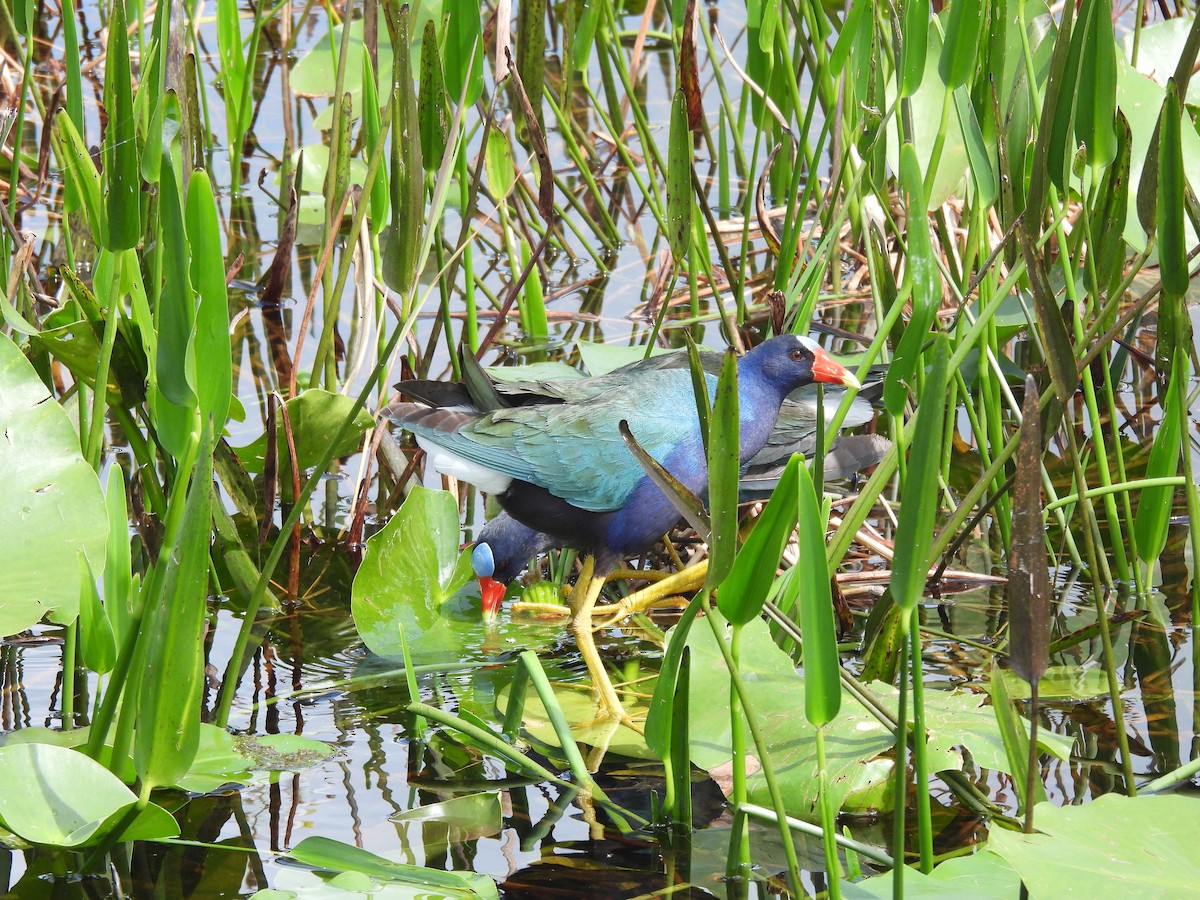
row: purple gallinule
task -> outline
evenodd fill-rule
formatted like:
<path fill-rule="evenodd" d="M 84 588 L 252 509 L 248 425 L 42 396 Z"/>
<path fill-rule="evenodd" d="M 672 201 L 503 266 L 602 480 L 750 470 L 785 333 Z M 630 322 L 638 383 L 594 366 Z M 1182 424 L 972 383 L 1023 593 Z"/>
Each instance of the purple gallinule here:
<path fill-rule="evenodd" d="M 472 552 L 472 567 L 480 585 L 482 610 L 485 616 L 495 615 L 510 583 L 525 569 L 530 560 L 552 549 L 559 549 L 563 544 L 550 535 L 536 531 L 511 517 L 508 513 L 502 512 L 486 523 L 479 531 Z M 776 485 L 788 457 L 794 452 L 811 451 L 814 440 L 811 431 L 801 433 L 785 422 L 785 410 L 781 410 L 770 444 L 744 467 L 739 494 L 742 502 L 765 498 Z M 842 435 L 824 459 L 823 472 L 826 482 L 849 477 L 879 462 L 891 447 L 891 441 L 878 434 Z M 777 450 L 781 453 L 778 459 L 773 457 Z"/>
<path fill-rule="evenodd" d="M 585 402 L 538 403 L 486 412 L 460 405 L 432 406 L 422 403 L 395 403 L 385 413 L 415 435 L 435 470 L 468 482 L 493 495 L 515 520 L 562 543 L 580 547 L 590 553 L 571 603 L 573 632 L 600 695 L 601 711 L 629 721 L 593 644 L 591 614 L 606 574 L 627 556 L 637 555 L 652 545 L 681 517 L 671 502 L 647 476 L 622 439 L 618 425 L 624 420 L 638 442 L 688 489 L 702 496 L 707 488 L 708 473 L 690 373 L 681 368 L 646 371 Z M 793 334 L 769 339 L 739 359 L 740 461 L 749 462 L 769 441 L 781 404 L 790 392 L 813 381 L 858 388 L 858 380 L 813 341 Z M 716 389 L 716 378 L 708 376 L 710 396 Z"/>

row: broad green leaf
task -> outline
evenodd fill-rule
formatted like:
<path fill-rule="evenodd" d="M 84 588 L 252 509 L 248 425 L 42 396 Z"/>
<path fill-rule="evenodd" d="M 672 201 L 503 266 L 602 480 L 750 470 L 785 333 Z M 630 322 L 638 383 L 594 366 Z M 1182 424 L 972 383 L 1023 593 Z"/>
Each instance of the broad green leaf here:
<path fill-rule="evenodd" d="M 681 90 L 676 90 L 671 103 L 669 129 L 666 183 L 666 217 L 667 239 L 677 266 L 683 265 L 691 244 L 691 215 L 693 199 L 692 185 L 693 137 L 689 128 L 685 96 Z"/>
<path fill-rule="evenodd" d="M 285 402 L 291 426 L 299 468 L 305 471 L 317 464 L 355 402 L 352 398 L 320 389 L 309 389 Z M 374 424 L 372 417 L 364 410 L 360 410 L 341 445 L 334 449 L 334 459 L 357 452 L 362 434 Z M 234 448 L 247 472 L 256 473 L 263 471 L 266 448 L 265 433 L 244 447 Z M 284 430 L 282 413 L 277 413 L 278 450 L 280 458 L 279 473 L 282 485 L 291 485 L 291 464 Z"/>
<path fill-rule="evenodd" d="M 447 0 L 446 7 L 448 14 L 445 38 L 445 83 L 451 101 L 456 104 L 462 99 L 466 106 L 473 106 L 482 92 L 484 62 L 482 33 L 479 4 L 466 0 Z"/>
<path fill-rule="evenodd" d="M 426 169 L 436 171 L 440 166 L 446 150 L 446 142 L 449 120 L 449 113 L 444 80 L 442 61 L 438 47 L 435 23 L 431 20 L 425 23 L 420 58 L 421 71 L 418 104 L 418 115 L 423 162 Z M 364 83 L 369 84 L 372 79 L 364 71 Z"/>
<path fill-rule="evenodd" d="M 914 610 L 924 591 L 939 495 L 939 471 L 945 421 L 946 390 L 950 352 L 948 339 L 940 335 L 935 342 L 932 367 L 927 376 L 916 414 L 915 434 L 910 448 L 906 482 L 902 487 L 902 504 L 895 537 L 896 551 L 892 567 L 891 590 L 898 606 L 907 613 Z"/>
<path fill-rule="evenodd" d="M 416 827 L 408 829 L 413 843 L 424 843 L 428 849 L 427 836 L 422 835 L 423 823 L 432 823 L 449 830 L 452 841 L 467 841 L 498 834 L 503 826 L 500 798 L 499 792 L 479 792 L 459 796 L 440 802 L 411 808 L 389 817 L 392 822 L 408 824 Z"/>
<path fill-rule="evenodd" d="M 798 513 L 797 497 L 799 468 L 803 466 L 802 457 L 794 453 L 786 465 L 777 485 L 735 560 L 731 572 L 722 584 L 721 595 L 730 594 L 736 599 L 736 609 L 746 611 L 741 621 L 731 619 L 732 624 L 743 624 L 759 615 L 773 583 L 783 552 L 795 529 Z M 723 607 L 722 612 L 728 616 L 727 608 Z"/>
<path fill-rule="evenodd" d="M 78 437 L 63 409 L 54 401 L 27 360 L 9 338 L 0 336 L 0 415 L 5 439 L 0 441 L 0 470 L 5 474 L 0 486 L 0 545 L 4 546 L 5 563 L 0 569 L 0 637 L 20 633 L 46 617 L 58 623 L 70 623 L 77 616 L 80 591 L 78 555 L 82 552 L 97 569 L 104 564 L 108 525 L 104 501 L 96 474 L 81 456 Z"/>
<path fill-rule="evenodd" d="M 708 449 L 708 468 L 709 474 L 708 501 L 710 513 L 709 565 L 705 583 L 711 588 L 720 584 L 733 566 L 738 537 L 738 495 L 740 427 L 738 396 L 737 354 L 730 347 L 725 353 L 711 416 Z M 741 607 L 739 595 L 729 594 L 735 613 L 726 613 L 732 624 L 741 624 L 745 609 Z"/>
<path fill-rule="evenodd" d="M 595 376 L 607 374 L 623 366 L 639 362 L 646 357 L 646 348 L 642 346 L 627 346 L 599 343 L 580 339 L 576 345 L 585 368 L 590 375 Z M 655 345 L 651 347 L 650 355 L 654 357 L 671 351 Z M 507 375 L 520 369 L 506 368 L 499 371 Z M 574 375 L 579 375 L 578 370 L 571 370 Z"/>
<path fill-rule="evenodd" d="M 974 0 L 952 0 L 945 28 L 945 35 L 939 61 L 939 75 L 948 88 L 953 89 L 965 86 L 973 76 L 977 52 L 979 48 L 983 23 L 987 16 L 988 3 L 981 3 Z"/>
<path fill-rule="evenodd" d="M 841 704 L 841 690 L 835 618 L 832 601 L 829 573 L 824 565 L 826 524 L 817 499 L 817 494 L 807 467 L 801 465 L 798 469 L 798 563 L 789 584 L 798 594 L 794 601 L 784 602 L 787 608 L 799 608 L 803 648 L 806 717 L 815 728 L 825 726 L 837 717 Z"/>
<path fill-rule="evenodd" d="M 425 223 L 424 192 L 424 176 L 416 96 L 410 59 L 410 28 L 411 8 L 403 4 L 395 21 L 388 17 L 395 57 L 393 76 L 391 108 L 391 163 L 389 177 L 391 220 L 381 235 L 382 272 L 388 286 L 405 296 L 410 294 L 416 283 L 420 238 Z"/>
<path fill-rule="evenodd" d="M 1200 870 L 1195 853 L 1194 836 L 1200 828 L 1200 804 L 1184 794 L 1130 798 L 1115 794 L 1105 794 L 1086 804 L 1062 806 L 1042 802 L 1034 810 L 1035 834 L 1025 834 L 993 827 L 986 847 L 1006 860 L 1015 869 L 1033 897 L 1092 896 L 1109 898 L 1184 897 L 1193 894 Z"/>
<path fill-rule="evenodd" d="M 1166 397 L 1162 404 L 1162 419 L 1155 437 L 1146 471 L 1146 478 L 1158 478 L 1176 475 L 1179 467 L 1182 437 L 1179 404 L 1186 402 L 1185 388 L 1188 380 L 1189 368 L 1186 351 L 1180 349 L 1176 353 Z M 1134 531 L 1139 559 L 1148 566 L 1157 560 L 1165 545 L 1174 489 L 1171 485 L 1146 488 L 1142 489 L 1134 521 Z"/>
<path fill-rule="evenodd" d="M 124 0 L 113 0 L 110 10 L 105 66 L 109 76 L 104 79 L 105 104 L 108 116 L 103 151 L 107 231 L 104 237 L 106 248 L 115 251 L 129 249 L 137 244 L 141 235 L 139 154 L 135 131 L 126 16 Z"/>
<path fill-rule="evenodd" d="M 561 624 L 540 627 L 532 623 L 517 623 L 501 616 L 491 626 L 482 621 L 477 590 L 462 590 L 473 582 L 470 553 L 459 549 L 460 524 L 457 500 L 447 492 L 415 487 L 387 525 L 369 540 L 351 590 L 351 608 L 359 635 L 374 654 L 395 659 L 402 658 L 401 628 L 407 640 L 414 664 L 453 663 L 489 659 L 498 651 L 548 642 L 561 630 Z"/>
<path fill-rule="evenodd" d="M 30 843 L 55 847 L 79 847 L 104 837 L 104 826 L 111 818 L 133 806 L 137 798 L 115 775 L 81 752 L 51 744 L 27 743 L 0 747 L 0 769 L 5 775 L 0 781 L 0 819 L 7 828 Z"/>
<path fill-rule="evenodd" d="M 203 373 L 196 385 L 200 414 L 205 421 L 211 415 L 215 436 L 221 435 L 228 417 L 232 390 L 232 364 L 229 329 L 229 311 L 221 237 L 212 186 L 207 173 L 201 168 L 191 174 L 186 203 L 187 236 L 191 252 L 190 281 L 199 294 L 199 304 L 196 312 L 194 350 L 197 371 Z"/>
<path fill-rule="evenodd" d="M 160 565 L 166 564 L 158 597 L 149 597 L 148 616 L 142 627 L 150 630 L 142 676 L 134 748 L 134 762 L 142 781 L 156 787 L 173 784 L 187 773 L 198 750 L 201 697 L 205 681 L 203 632 L 207 611 L 209 556 L 212 526 L 212 432 L 208 422 L 202 428 L 197 461 L 185 499 L 177 492 L 171 502 L 185 502 L 182 523 L 177 536 L 167 535 L 169 557 L 160 558 Z"/>
<path fill-rule="evenodd" d="M 1113 28 L 1113 12 L 1111 0 L 1085 0 L 1078 26 L 1083 29 L 1083 35 L 1074 126 L 1077 142 L 1087 146 L 1087 159 L 1090 166 L 1097 168 L 1109 165 L 1116 156 L 1116 134 L 1114 127 L 1116 108 L 1116 58 L 1117 52 Z"/>
<path fill-rule="evenodd" d="M 959 900 L 965 896 L 975 900 L 1008 900 L 1020 894 L 1021 885 L 1019 875 L 1002 858 L 993 852 L 985 850 L 968 856 L 949 859 L 935 867 L 932 873 L 925 874 L 911 867 L 905 873 L 905 888 L 909 895 L 927 900 Z M 872 897 L 881 900 L 892 900 L 894 888 L 893 874 L 889 872 L 853 884 L 843 883 L 840 893 L 845 900 L 867 900 Z"/>
<path fill-rule="evenodd" d="M 903 23 L 900 30 L 904 40 L 902 51 L 900 82 L 900 97 L 912 96 L 920 86 L 925 76 L 928 42 L 927 38 L 930 19 L 930 0 L 902 0 L 901 12 Z"/>
<path fill-rule="evenodd" d="M 771 749 L 771 760 L 788 813 L 814 822 L 819 820 L 817 805 L 819 782 L 815 741 L 816 731 L 797 710 L 806 705 L 806 682 L 796 671 L 792 660 L 772 642 L 766 623 L 759 618 L 742 627 L 740 671 L 767 747 Z M 689 709 L 692 763 L 709 771 L 732 759 L 728 672 L 709 623 L 701 620 L 693 625 L 686 641 L 691 653 Z M 837 809 L 844 803 L 864 765 L 892 746 L 892 737 L 873 715 L 849 700 L 835 722 L 826 727 L 828 773 L 831 799 Z M 772 805 L 762 772 L 750 777 L 748 784 L 750 802 Z M 886 770 L 873 773 L 874 780 L 887 779 Z"/>

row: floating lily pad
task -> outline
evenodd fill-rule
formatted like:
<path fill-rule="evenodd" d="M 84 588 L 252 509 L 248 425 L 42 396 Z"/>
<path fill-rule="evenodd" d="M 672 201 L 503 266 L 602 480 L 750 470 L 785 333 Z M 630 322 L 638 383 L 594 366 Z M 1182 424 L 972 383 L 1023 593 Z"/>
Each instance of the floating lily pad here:
<path fill-rule="evenodd" d="M 788 656 L 773 643 L 765 622 L 756 620 L 744 626 L 741 641 L 742 677 L 767 747 L 772 748 L 771 760 L 788 813 L 814 821 L 819 818 L 816 805 L 819 783 L 816 750 L 816 733 L 804 717 L 804 683 Z M 688 642 L 692 655 L 689 708 L 692 762 L 708 771 L 732 759 L 729 709 L 730 683 L 724 661 L 708 622 L 698 621 L 692 627 Z M 846 697 L 840 716 L 825 729 L 830 799 L 839 808 L 853 790 L 865 788 L 859 777 L 864 763 L 878 756 L 894 744 L 891 734 L 867 711 Z M 751 802 L 772 805 L 764 775 L 760 772 L 751 776 L 748 785 Z M 747 752 L 758 753 L 751 744 Z"/>
<path fill-rule="evenodd" d="M 1200 861 L 1195 850 L 1195 835 L 1200 832 L 1200 803 L 1193 797 L 1177 795 L 1130 798 L 1111 793 L 1079 806 L 1058 807 L 1048 803 L 1037 804 L 1034 816 L 1036 834 L 1029 835 L 992 827 L 987 847 L 1010 864 L 1027 886 L 1031 897 L 1095 896 L 1113 900 L 1120 898 L 1175 897 L 1193 896 L 1200 876 Z"/>
<path fill-rule="evenodd" d="M 505 611 L 493 622 L 483 621 L 469 553 L 459 551 L 459 514 L 456 498 L 447 492 L 415 487 L 388 525 L 368 541 L 362 563 L 353 582 L 351 607 L 357 629 L 367 647 L 377 654 L 396 659 L 402 658 L 402 633 L 415 664 L 444 664 L 494 658 L 499 654 L 550 642 L 561 627 L 510 621 Z"/>
<path fill-rule="evenodd" d="M 967 897 L 977 900 L 1009 900 L 1019 894 L 1020 878 L 1010 865 L 994 853 L 983 851 L 970 856 L 951 859 L 935 867 L 932 873 L 926 875 L 911 867 L 906 870 L 904 877 L 905 891 L 911 896 L 934 900 L 940 898 L 951 900 Z M 842 896 L 848 900 L 859 900 L 863 898 L 891 898 L 893 894 L 893 874 L 887 873 L 854 884 L 842 883 Z"/>
<path fill-rule="evenodd" d="M 608 753 L 639 759 L 657 759 L 646 743 L 644 737 L 628 727 L 608 719 L 600 719 L 598 699 L 590 688 L 558 684 L 553 684 L 554 694 L 576 741 L 591 746 L 603 746 Z M 526 695 L 522 726 L 533 739 L 553 748 L 561 748 L 561 744 L 540 697 L 531 687 Z M 649 689 L 645 689 L 645 699 L 625 703 L 626 709 L 635 720 L 644 720 L 648 707 Z M 498 694 L 498 705 L 502 714 L 508 709 L 509 689 L 506 685 Z"/>
<path fill-rule="evenodd" d="M 26 630 L 46 616 L 53 622 L 68 623 L 78 615 L 80 588 L 79 552 L 84 553 L 98 577 L 104 567 L 108 522 L 99 479 L 81 455 L 79 439 L 66 413 L 53 399 L 31 366 L 10 338 L 0 336 L 0 422 L 4 423 L 0 444 L 0 543 L 4 550 L 4 565 L 0 567 L 0 637 Z"/>
<path fill-rule="evenodd" d="M 6 828 L 30 843 L 59 847 L 79 847 L 105 837 L 138 798 L 114 775 L 82 752 L 52 744 L 24 743 L 0 747 L 0 770 L 6 774 L 0 782 L 0 819 Z M 158 807 L 148 808 L 121 832 L 140 839 L 169 837 L 178 834 L 178 827 L 170 814 Z"/>

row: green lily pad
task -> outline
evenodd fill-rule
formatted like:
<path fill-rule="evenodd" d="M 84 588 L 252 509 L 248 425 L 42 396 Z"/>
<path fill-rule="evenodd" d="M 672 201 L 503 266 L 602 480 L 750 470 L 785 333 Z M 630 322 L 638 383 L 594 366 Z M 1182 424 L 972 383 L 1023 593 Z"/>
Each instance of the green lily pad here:
<path fill-rule="evenodd" d="M 79 847 L 103 837 L 138 799 L 117 777 L 82 752 L 50 744 L 24 743 L 0 747 L 0 770 L 6 774 L 0 782 L 0 819 L 6 828 L 30 843 L 60 847 Z M 174 821 L 167 813 L 170 826 L 156 813 L 150 812 L 135 820 L 138 836 L 164 837 L 179 833 Z"/>
<path fill-rule="evenodd" d="M 347 396 L 318 389 L 310 389 L 287 401 L 286 405 L 292 428 L 298 462 L 301 469 L 309 469 L 318 463 L 355 401 Z M 353 426 L 335 448 L 334 459 L 348 455 L 358 450 L 360 436 L 375 423 L 366 410 L 360 410 L 354 420 Z M 267 437 L 263 434 L 246 446 L 235 449 L 247 472 L 259 473 L 263 471 Z M 290 462 L 287 454 L 281 412 L 277 417 L 279 446 L 285 449 L 280 454 L 279 476 L 281 485 L 290 491 Z"/>
<path fill-rule="evenodd" d="M 1165 90 L 1160 84 L 1131 68 L 1122 58 L 1117 63 L 1117 104 L 1129 121 L 1131 129 L 1131 159 L 1128 183 L 1130 194 L 1124 234 L 1125 239 L 1136 252 L 1146 248 L 1146 236 L 1140 224 L 1136 209 L 1136 198 L 1147 153 L 1165 95 Z M 1189 185 L 1200 185 L 1200 136 L 1192 125 L 1189 114 L 1184 110 L 1181 133 L 1184 169 Z M 1190 222 L 1185 216 L 1186 246 L 1195 245 L 1196 237 Z"/>
<path fill-rule="evenodd" d="M 590 688 L 553 683 L 552 687 L 557 701 L 576 741 L 591 746 L 603 746 L 607 752 L 631 758 L 652 760 L 657 758 L 647 745 L 643 736 L 627 726 L 607 719 L 601 720 L 598 699 Z M 523 728 L 533 739 L 551 748 L 560 749 L 561 743 L 538 694 L 531 688 L 526 695 L 522 721 Z M 625 703 L 627 710 L 634 719 L 643 719 L 648 709 L 651 688 L 645 688 L 645 698 Z M 497 703 L 502 715 L 507 711 L 510 688 L 506 686 L 497 693 Z"/>
<path fill-rule="evenodd" d="M 491 836 L 500 832 L 503 826 L 500 798 L 498 792 L 479 792 L 452 798 L 442 802 L 412 808 L 392 816 L 391 821 L 409 827 L 409 844 L 414 845 L 425 845 L 427 857 L 433 855 L 424 826 L 431 822 L 448 831 L 447 841 L 455 843 Z"/>
<path fill-rule="evenodd" d="M 1112 793 L 1080 806 L 1058 807 L 1048 803 L 1037 804 L 1034 815 L 1036 834 L 1028 835 L 993 827 L 987 848 L 1004 858 L 1017 872 L 1033 897 L 1097 896 L 1112 900 L 1119 898 L 1178 897 L 1193 896 L 1200 873 L 1200 862 L 1195 849 L 1195 835 L 1200 832 L 1200 803 L 1193 796 L 1173 795 L 1130 798 Z"/>
<path fill-rule="evenodd" d="M 804 708 L 804 683 L 788 656 L 772 642 L 766 623 L 758 619 L 744 626 L 741 639 L 742 678 L 767 747 L 771 749 L 771 761 L 788 813 L 813 821 L 819 818 L 816 804 L 819 784 L 816 749 L 816 732 L 801 713 Z M 709 771 L 732 760 L 729 705 L 730 683 L 722 655 L 708 623 L 700 620 L 693 625 L 687 642 L 692 654 L 689 706 L 690 755 L 694 764 Z M 865 789 L 860 777 L 863 764 L 893 746 L 892 736 L 872 715 L 849 698 L 844 699 L 841 714 L 826 729 L 827 768 L 831 801 L 840 808 L 852 791 Z M 747 780 L 751 802 L 772 805 L 764 776 L 760 771 Z M 757 754 L 752 744 L 747 752 Z"/>
<path fill-rule="evenodd" d="M 493 659 L 496 655 L 550 642 L 560 628 L 509 620 L 506 611 L 490 623 L 483 621 L 469 553 L 459 551 L 460 524 L 456 498 L 447 492 L 415 487 L 388 525 L 368 541 L 363 560 L 352 585 L 351 608 L 359 634 L 371 652 L 387 657 L 402 658 L 402 633 L 415 664 L 442 664 Z"/>
<path fill-rule="evenodd" d="M 1108 682 L 1104 671 L 1097 666 L 1087 667 L 1076 665 L 1055 665 L 1049 666 L 1039 682 L 1039 697 L 1042 701 L 1067 699 L 1074 700 L 1090 700 L 1108 696 Z M 1009 670 L 1002 670 L 1009 695 L 1015 699 L 1027 699 L 1031 696 L 1029 684 Z"/>
<path fill-rule="evenodd" d="M 54 622 L 67 623 L 75 619 L 79 610 L 80 580 L 79 552 L 84 553 L 98 577 L 105 563 L 108 522 L 99 479 L 80 453 L 79 439 L 66 413 L 53 399 L 31 366 L 11 339 L 0 336 L 0 420 L 4 425 L 0 448 L 0 544 L 4 547 L 5 563 L 0 569 L 0 637 L 25 631 L 45 616 Z"/>
<path fill-rule="evenodd" d="M 924 693 L 930 772 L 962 769 L 963 759 L 959 748 L 966 748 L 977 766 L 1012 774 L 997 722 L 985 695 L 968 692 L 947 692 L 927 688 Z M 1065 761 L 1069 760 L 1073 740 L 1039 729 L 1038 744 L 1041 749 Z M 884 706 L 894 713 L 897 707 L 898 690 L 875 681 L 867 686 Z"/>
<path fill-rule="evenodd" d="M 595 376 L 607 374 L 612 371 L 645 358 L 647 349 L 643 346 L 627 346 L 596 343 L 580 340 L 577 344 L 582 360 L 590 375 Z M 654 356 L 670 352 L 655 345 L 650 355 Z"/>
<path fill-rule="evenodd" d="M 1191 17 L 1177 17 L 1149 25 L 1140 29 L 1137 71 L 1161 85 L 1165 85 L 1168 79 L 1172 77 L 1193 23 Z M 1200 106 L 1200 81 L 1191 79 L 1185 99 L 1187 105 Z M 1118 41 L 1125 62 L 1130 62 L 1135 34 L 1131 31 Z"/>
<path fill-rule="evenodd" d="M 969 856 L 950 859 L 937 866 L 928 876 L 912 868 L 907 869 L 904 876 L 905 889 L 909 896 L 925 898 L 951 900 L 967 897 L 977 900 L 1009 900 L 1019 894 L 1020 879 L 1011 866 L 996 854 L 985 850 Z M 854 884 L 842 883 L 842 896 L 848 900 L 859 900 L 863 898 L 891 898 L 893 894 L 893 874 L 887 873 Z"/>

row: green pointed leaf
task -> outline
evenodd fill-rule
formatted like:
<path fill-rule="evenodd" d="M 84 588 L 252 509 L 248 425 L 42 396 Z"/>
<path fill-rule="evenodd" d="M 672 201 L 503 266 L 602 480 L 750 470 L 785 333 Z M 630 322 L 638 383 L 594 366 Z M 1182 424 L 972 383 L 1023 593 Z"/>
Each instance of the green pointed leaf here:
<path fill-rule="evenodd" d="M 448 0 L 445 7 L 448 11 L 445 41 L 445 83 L 451 102 L 458 103 L 461 96 L 466 106 L 473 106 L 482 93 L 484 64 L 482 31 L 479 4 L 466 0 Z"/>
<path fill-rule="evenodd" d="M 418 115 L 423 162 L 426 169 L 436 171 L 440 166 L 446 150 L 446 142 L 449 120 L 448 104 L 443 76 L 443 66 L 438 47 L 435 23 L 431 20 L 425 23 L 421 48 L 420 65 L 421 70 L 418 103 Z M 371 82 L 368 73 L 364 71 L 364 84 Z"/>
<path fill-rule="evenodd" d="M 798 470 L 804 465 L 800 454 L 793 454 L 785 467 L 777 485 L 735 560 L 729 576 L 725 579 L 718 599 L 722 613 L 736 626 L 757 618 L 774 583 L 783 552 L 795 529 L 798 515 Z M 726 594 L 733 598 L 720 605 Z"/>
<path fill-rule="evenodd" d="M 107 230 L 104 243 L 108 249 L 116 251 L 132 248 L 138 243 L 141 234 L 139 153 L 135 130 L 125 5 L 123 0 L 113 0 L 110 13 L 105 67 L 107 73 L 116 77 L 106 77 L 104 81 L 105 104 L 108 116 L 103 150 Z"/>
<path fill-rule="evenodd" d="M 945 420 L 946 393 L 950 347 L 947 337 L 939 336 L 935 341 L 932 367 L 926 379 L 916 414 L 915 434 L 910 448 L 906 482 L 902 486 L 902 504 L 895 537 L 896 554 L 892 566 L 891 589 L 897 604 L 903 611 L 910 612 L 915 608 L 924 591 L 939 495 L 938 481 Z"/>
<path fill-rule="evenodd" d="M 885 378 L 884 396 L 887 408 L 894 415 L 900 415 L 907 397 L 905 383 L 911 381 L 921 360 L 921 349 L 927 339 L 941 300 L 941 281 L 929 232 L 922 175 L 913 144 L 906 143 L 901 149 L 901 180 L 904 187 L 909 218 L 906 280 L 911 286 L 912 315 L 905 329 Z"/>
<path fill-rule="evenodd" d="M 965 85 L 973 77 L 977 52 L 980 44 L 983 23 L 987 16 L 987 3 L 980 3 L 973 0 L 955 0 L 951 4 L 945 28 L 945 35 L 939 62 L 939 73 L 943 82 L 952 89 Z"/>
<path fill-rule="evenodd" d="M 692 134 L 688 125 L 686 102 L 683 92 L 677 89 L 672 100 L 670 117 L 666 185 L 666 221 L 668 242 L 677 265 L 682 265 L 690 248 L 691 236 L 692 185 L 691 181 L 693 158 Z"/>
<path fill-rule="evenodd" d="M 901 13 L 903 20 L 901 31 L 904 37 L 900 78 L 900 97 L 910 97 L 919 88 L 924 77 L 928 42 L 928 24 L 930 20 L 930 0 L 903 0 Z"/>
<path fill-rule="evenodd" d="M 1116 156 L 1117 142 L 1114 127 L 1117 89 L 1116 46 L 1112 20 L 1113 12 L 1111 0 L 1086 0 L 1080 14 L 1083 33 L 1074 126 L 1077 141 L 1087 147 L 1088 164 L 1096 168 L 1108 166 Z"/>
<path fill-rule="evenodd" d="M 105 614 L 95 584 L 95 578 L 85 556 L 81 552 L 78 556 L 80 584 L 79 644 L 84 664 L 92 671 L 103 674 L 112 670 L 116 657 L 117 648 L 111 623 Z"/>
<path fill-rule="evenodd" d="M 1163 414 L 1151 451 L 1146 471 L 1146 478 L 1174 477 L 1178 472 L 1182 439 L 1179 404 L 1186 402 L 1185 388 L 1189 369 L 1186 351 L 1178 350 L 1176 355 L 1165 400 L 1162 404 Z M 1148 565 L 1157 560 L 1165 546 L 1174 490 L 1173 486 L 1160 486 L 1142 489 L 1134 521 L 1134 532 L 1139 560 Z"/>
<path fill-rule="evenodd" d="M 230 323 L 220 228 L 212 186 L 207 173 L 201 168 L 191 174 L 186 203 L 187 236 L 191 253 L 190 278 L 200 297 L 196 313 L 194 347 L 197 371 L 203 373 L 196 386 L 199 409 L 202 419 L 212 416 L 216 436 L 223 431 L 228 415 L 232 392 L 232 362 L 229 331 Z"/>
<path fill-rule="evenodd" d="M 806 715 L 810 724 L 818 728 L 827 725 L 837 717 L 841 704 L 841 690 L 836 628 L 829 574 L 824 565 L 826 528 L 814 485 L 806 467 L 798 468 L 798 558 L 803 561 L 795 567 L 789 586 L 795 594 L 784 602 L 786 608 L 799 607 L 803 649 Z"/>
<path fill-rule="evenodd" d="M 185 502 L 180 532 L 168 546 L 169 554 L 158 563 L 166 566 L 158 597 L 150 597 L 146 624 L 151 638 L 146 644 L 145 669 L 142 674 L 134 748 L 134 760 L 140 779 L 154 787 L 174 784 L 188 772 L 199 747 L 200 706 L 205 677 L 203 632 L 207 611 L 209 556 L 212 527 L 211 501 L 213 476 L 210 425 L 206 421 L 199 442 L 197 462 L 185 497 L 172 497 L 173 502 Z"/>

